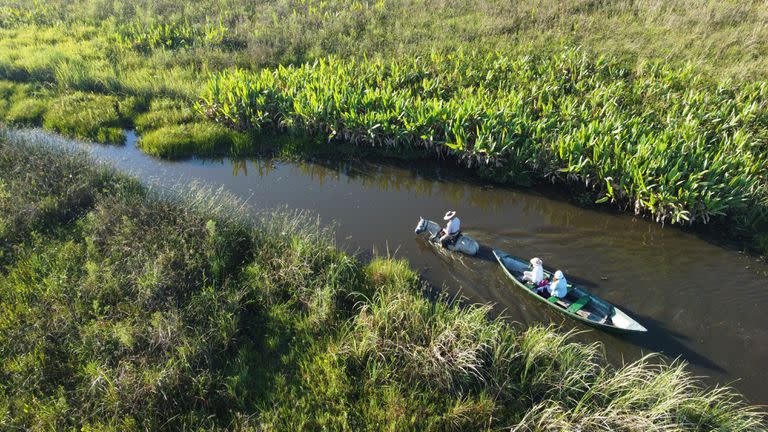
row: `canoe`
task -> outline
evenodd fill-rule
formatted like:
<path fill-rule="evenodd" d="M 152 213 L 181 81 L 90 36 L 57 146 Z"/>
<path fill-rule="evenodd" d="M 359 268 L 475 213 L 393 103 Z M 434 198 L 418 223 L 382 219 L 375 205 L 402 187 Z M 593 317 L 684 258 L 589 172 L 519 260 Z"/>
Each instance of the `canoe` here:
<path fill-rule="evenodd" d="M 543 297 L 535 292 L 533 284 L 522 280 L 523 272 L 529 268 L 528 261 L 508 254 L 495 248 L 493 253 L 502 268 L 509 278 L 520 288 L 539 301 L 585 324 L 611 332 L 624 333 L 645 333 L 647 329 L 612 304 L 592 294 L 577 286 L 568 285 L 569 291 L 565 298 L 561 299 L 554 297 Z M 551 278 L 551 272 L 545 271 L 545 278 Z"/>

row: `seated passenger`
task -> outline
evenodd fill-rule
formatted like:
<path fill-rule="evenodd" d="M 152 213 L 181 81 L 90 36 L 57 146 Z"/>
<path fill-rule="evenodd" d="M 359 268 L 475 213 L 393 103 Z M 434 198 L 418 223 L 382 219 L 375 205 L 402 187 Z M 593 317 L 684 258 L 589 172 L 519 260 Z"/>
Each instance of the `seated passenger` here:
<path fill-rule="evenodd" d="M 556 297 L 560 298 L 564 298 L 568 292 L 567 281 L 563 274 L 561 270 L 557 270 L 554 275 L 552 280 L 548 288 L 550 295 Z"/>
<path fill-rule="evenodd" d="M 561 270 L 557 270 L 554 275 L 552 281 L 547 284 L 543 284 L 536 289 L 536 293 L 540 295 L 547 296 L 553 296 L 559 298 L 564 298 L 567 294 L 568 290 L 567 286 L 567 282 Z"/>
<path fill-rule="evenodd" d="M 530 260 L 532 267 L 531 271 L 527 271 L 523 272 L 523 281 L 528 281 L 532 282 L 535 286 L 540 284 L 544 279 L 543 263 L 541 259 L 537 257 L 535 257 Z"/>

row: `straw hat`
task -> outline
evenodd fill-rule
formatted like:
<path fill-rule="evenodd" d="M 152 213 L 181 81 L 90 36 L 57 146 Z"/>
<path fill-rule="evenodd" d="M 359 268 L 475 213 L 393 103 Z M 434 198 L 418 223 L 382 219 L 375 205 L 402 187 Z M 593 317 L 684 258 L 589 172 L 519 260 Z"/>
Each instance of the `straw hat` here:
<path fill-rule="evenodd" d="M 530 260 L 530 262 L 531 264 L 536 265 L 542 265 L 543 263 L 543 262 L 540 258 L 536 257 L 535 257 Z"/>
<path fill-rule="evenodd" d="M 456 215 L 456 211 L 447 211 L 444 217 L 444 221 L 445 219 L 446 221 L 451 219 Z"/>

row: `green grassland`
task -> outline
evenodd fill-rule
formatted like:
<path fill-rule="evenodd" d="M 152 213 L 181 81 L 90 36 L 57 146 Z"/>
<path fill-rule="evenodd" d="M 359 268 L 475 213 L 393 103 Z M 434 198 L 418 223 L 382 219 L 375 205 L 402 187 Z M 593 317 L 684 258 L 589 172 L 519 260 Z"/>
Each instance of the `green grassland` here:
<path fill-rule="evenodd" d="M 715 221 L 759 251 L 768 251 L 768 187 L 766 181 L 768 14 L 763 2 L 669 1 L 596 1 L 448 2 L 287 0 L 259 3 L 217 0 L 182 4 L 153 0 L 118 5 L 94 0 L 0 3 L 0 117 L 11 125 L 39 125 L 60 133 L 103 142 L 122 143 L 125 128 L 134 127 L 141 133 L 140 148 L 154 156 L 172 158 L 224 153 L 247 154 L 262 150 L 258 137 L 288 132 L 314 136 L 282 151 L 301 156 L 318 152 L 347 154 L 351 142 L 376 154 L 440 155 L 493 181 L 523 184 L 544 180 L 589 191 L 592 200 L 647 216 L 662 223 L 697 224 Z"/>
<path fill-rule="evenodd" d="M 277 0 L 263 3 L 234 0 L 106 2 L 100 0 L 0 1 L 0 119 L 11 126 L 38 126 L 70 136 L 121 145 L 125 128 L 136 128 L 143 152 L 168 158 L 261 151 L 268 140 L 290 155 L 346 154 L 353 145 L 364 155 L 398 154 L 413 157 L 438 157 L 493 181 L 527 184 L 542 180 L 589 190 L 593 199 L 668 223 L 726 223 L 752 246 L 768 252 L 768 193 L 766 185 L 768 11 L 763 2 L 531 0 L 517 2 Z M 201 190 L 152 191 L 83 157 L 46 149 L 37 143 L 12 142 L 2 136 L 0 148 L 0 428 L 42 430 L 576 430 L 763 430 L 763 416 L 727 389 L 704 389 L 678 364 L 658 366 L 648 359 L 616 369 L 606 365 L 599 346 L 580 345 L 552 328 L 522 328 L 487 318 L 487 306 L 460 307 L 444 297 L 436 302 L 423 298 L 419 278 L 403 261 L 379 258 L 364 264 L 335 249 L 332 234 L 301 214 L 268 214 L 254 219 L 229 197 Z"/>
<path fill-rule="evenodd" d="M 151 190 L 82 156 L 48 148 L 43 144 L 0 136 L 0 351 L 0 428 L 7 430 L 377 430 L 491 430 L 762 431 L 762 414 L 725 388 L 705 390 L 678 364 L 660 366 L 646 359 L 618 368 L 607 367 L 599 346 L 574 343 L 554 328 L 521 328 L 488 317 L 489 306 L 461 306 L 447 298 L 427 299 L 417 274 L 404 261 L 378 257 L 365 264 L 334 248 L 332 233 L 306 215 L 269 212 L 254 218 L 241 204 L 221 193 L 197 189 Z"/>

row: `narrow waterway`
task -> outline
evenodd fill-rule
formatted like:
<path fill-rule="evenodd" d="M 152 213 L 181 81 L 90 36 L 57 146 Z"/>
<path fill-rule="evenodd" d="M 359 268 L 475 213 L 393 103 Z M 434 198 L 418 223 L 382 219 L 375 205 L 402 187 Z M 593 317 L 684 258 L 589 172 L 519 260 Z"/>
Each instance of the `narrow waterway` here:
<path fill-rule="evenodd" d="M 641 219 L 585 209 L 535 193 L 485 185 L 461 177 L 435 165 L 394 166 L 376 163 L 293 163 L 261 159 L 165 161 L 148 157 L 135 148 L 135 135 L 131 134 L 125 147 L 82 144 L 37 131 L 14 132 L 57 145 L 73 145 L 150 183 L 168 186 L 195 180 L 213 187 L 221 187 L 259 209 L 283 206 L 313 211 L 326 223 L 335 222 L 339 245 L 349 251 L 368 255 L 372 251 L 406 258 L 431 283 L 476 302 L 493 303 L 506 318 L 525 324 L 552 322 L 585 332 L 577 337 L 586 342 L 600 341 L 612 362 L 632 361 L 646 353 L 659 351 L 688 361 L 694 374 L 706 376 L 705 382 L 733 385 L 753 403 L 768 404 L 768 315 L 763 309 L 768 303 L 768 266 L 752 258 L 672 228 L 665 228 Z M 625 310 L 649 330 L 647 334 L 627 337 L 592 330 L 546 308 L 511 285 L 488 251 L 494 246 L 519 256 L 540 256 L 547 266 L 562 269 L 568 278 Z M 458 210 L 464 232 L 484 245 L 478 258 L 440 254 L 412 232 L 420 215 L 438 221 L 447 208 Z"/>

